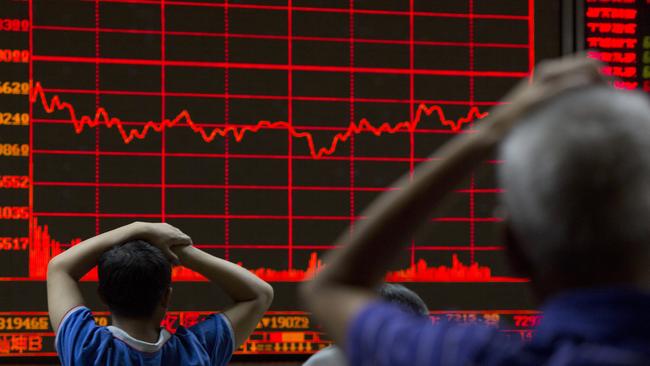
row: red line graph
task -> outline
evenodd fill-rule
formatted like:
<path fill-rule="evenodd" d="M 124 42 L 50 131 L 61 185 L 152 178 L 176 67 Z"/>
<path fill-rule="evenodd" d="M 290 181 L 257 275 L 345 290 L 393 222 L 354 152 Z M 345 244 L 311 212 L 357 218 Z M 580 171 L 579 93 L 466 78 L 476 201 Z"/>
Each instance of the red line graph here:
<path fill-rule="evenodd" d="M 351 122 L 346 131 L 335 135 L 329 146 L 318 148 L 311 133 L 298 131 L 291 123 L 284 121 L 267 121 L 263 120 L 252 126 L 228 126 L 221 128 L 215 128 L 209 131 L 194 121 L 187 110 L 183 110 L 173 119 L 165 119 L 159 122 L 149 121 L 140 129 L 127 129 L 120 119 L 113 117 L 102 107 L 98 108 L 94 116 L 78 116 L 73 106 L 69 103 L 61 101 L 60 97 L 56 95 L 48 99 L 41 84 L 36 82 L 30 94 L 31 103 L 39 102 L 47 113 L 52 113 L 63 110 L 68 112 L 76 133 L 81 133 L 86 127 L 94 128 L 102 124 L 110 128 L 115 127 L 125 143 L 129 143 L 135 139 L 143 139 L 151 132 L 161 133 L 166 128 L 171 128 L 183 123 L 189 127 L 207 143 L 212 142 L 217 136 L 224 137 L 231 134 L 237 142 L 242 141 L 247 133 L 256 133 L 264 129 L 287 129 L 292 137 L 298 139 L 304 139 L 308 145 L 312 158 L 317 159 L 334 154 L 339 143 L 347 141 L 352 136 L 366 132 L 379 136 L 386 134 L 392 134 L 402 131 L 415 131 L 424 117 L 435 114 L 439 119 L 441 124 L 454 132 L 460 131 L 464 125 L 487 116 L 488 112 L 482 112 L 476 107 L 471 108 L 465 117 L 454 120 L 447 118 L 441 106 L 427 106 L 423 104 L 419 105 L 412 121 L 404 121 L 392 125 L 386 122 L 376 126 L 364 118 L 357 123 Z"/>

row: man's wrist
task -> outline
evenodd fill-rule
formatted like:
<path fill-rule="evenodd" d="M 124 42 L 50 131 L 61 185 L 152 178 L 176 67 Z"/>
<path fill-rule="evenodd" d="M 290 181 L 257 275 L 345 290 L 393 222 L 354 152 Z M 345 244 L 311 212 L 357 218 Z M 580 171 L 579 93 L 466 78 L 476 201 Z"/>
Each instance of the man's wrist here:
<path fill-rule="evenodd" d="M 145 222 L 133 222 L 127 226 L 129 234 L 132 239 L 141 239 L 147 241 L 151 241 L 152 233 L 151 229 L 149 224 Z"/>
<path fill-rule="evenodd" d="M 175 254 L 176 254 L 179 259 L 182 265 L 184 262 L 194 249 L 195 249 L 193 245 L 176 245 L 178 246 L 174 246 L 170 247 L 170 250 Z"/>

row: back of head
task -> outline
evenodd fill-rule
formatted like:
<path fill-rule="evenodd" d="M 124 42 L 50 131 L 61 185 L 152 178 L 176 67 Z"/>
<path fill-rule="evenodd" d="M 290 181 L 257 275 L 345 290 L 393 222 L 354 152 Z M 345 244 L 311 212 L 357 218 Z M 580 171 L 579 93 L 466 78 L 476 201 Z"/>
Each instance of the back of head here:
<path fill-rule="evenodd" d="M 141 240 L 127 242 L 122 245 L 116 246 L 102 254 L 98 262 L 98 271 L 99 281 L 98 292 L 114 315 L 129 318 L 146 318 L 152 316 L 157 306 L 161 301 L 171 282 L 171 263 L 159 249 Z"/>
<path fill-rule="evenodd" d="M 385 301 L 399 305 L 408 312 L 418 316 L 428 316 L 429 313 L 425 303 L 416 293 L 401 285 L 386 283 L 379 288 L 379 296 Z M 304 363 L 303 366 L 315 366 L 334 365 L 341 366 L 347 363 L 345 355 L 338 347 L 334 345 L 321 350 L 317 352 Z"/>
<path fill-rule="evenodd" d="M 380 288 L 379 293 L 380 297 L 384 300 L 391 303 L 397 304 L 415 315 L 428 316 L 429 312 L 425 303 L 416 293 L 401 285 L 397 284 L 392 284 L 386 283 Z"/>
<path fill-rule="evenodd" d="M 498 169 L 499 183 L 505 190 L 502 202 L 508 212 L 512 232 L 519 243 L 519 249 L 531 267 L 532 277 L 561 279 L 560 287 L 592 286 L 627 283 L 632 284 L 650 263 L 650 226 L 647 222 L 650 217 L 650 106 L 644 94 L 618 91 L 603 86 L 579 90 L 565 94 L 530 114 L 513 131 L 503 144 L 500 152 L 503 163 Z"/>

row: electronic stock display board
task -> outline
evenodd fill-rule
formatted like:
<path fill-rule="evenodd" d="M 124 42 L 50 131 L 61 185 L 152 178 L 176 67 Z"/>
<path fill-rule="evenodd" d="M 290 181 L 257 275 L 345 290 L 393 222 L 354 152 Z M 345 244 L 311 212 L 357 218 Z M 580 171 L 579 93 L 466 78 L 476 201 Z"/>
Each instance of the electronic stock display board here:
<path fill-rule="evenodd" d="M 0 357 L 54 356 L 54 335 L 48 323 L 44 282 L 48 260 L 83 239 L 135 220 L 169 222 L 187 232 L 201 249 L 244 266 L 275 286 L 275 303 L 238 354 L 309 354 L 329 344 L 327 336 L 298 305 L 295 287 L 322 265 L 321 258 L 338 236 L 363 218 L 363 209 L 399 177 L 412 171 L 443 143 L 457 134 L 470 133 L 514 84 L 530 75 L 536 61 L 560 54 L 560 7 L 557 1 L 523 0 L 364 0 L 236 0 L 226 1 L 140 0 L 20 1 L 0 0 Z M 515 276 L 507 267 L 493 209 L 501 192 L 493 176 L 498 160 L 488 160 L 454 192 L 449 208 L 437 213 L 398 259 L 386 280 L 407 284 L 425 299 L 435 318 L 486 323 L 516 337 L 528 338 L 539 317 L 527 288 L 527 279 Z M 221 293 L 195 273 L 177 267 L 174 271 L 174 300 L 163 326 L 190 325 L 227 304 Z M 95 294 L 96 273 L 91 272 L 81 284 L 100 325 L 111 321 Z"/>

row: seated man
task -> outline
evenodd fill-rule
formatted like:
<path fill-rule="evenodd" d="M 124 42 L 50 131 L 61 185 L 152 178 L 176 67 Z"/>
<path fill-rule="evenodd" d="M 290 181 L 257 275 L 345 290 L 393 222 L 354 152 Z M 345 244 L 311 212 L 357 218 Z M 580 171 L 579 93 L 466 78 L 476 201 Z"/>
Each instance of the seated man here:
<path fill-rule="evenodd" d="M 55 345 L 62 365 L 226 365 L 235 349 L 245 341 L 271 303 L 273 295 L 272 287 L 240 266 L 212 256 L 192 246 L 191 238 L 169 224 L 132 223 L 89 239 L 76 245 L 52 259 L 48 266 L 47 284 L 49 317 L 56 336 Z M 189 328 L 179 327 L 174 335 L 159 327 L 171 300 L 171 261 L 179 262 L 186 267 L 199 273 L 222 288 L 234 300 L 234 305 L 219 314 L 214 314 L 198 324 Z M 97 264 L 99 279 L 98 293 L 111 312 L 114 326 L 106 327 L 97 326 L 89 309 L 84 306 L 78 280 Z"/>
<path fill-rule="evenodd" d="M 427 319 L 429 316 L 429 312 L 425 303 L 416 293 L 401 285 L 397 284 L 384 284 L 379 291 L 379 297 L 386 302 L 398 305 L 407 313 Z M 329 346 L 317 352 L 306 361 L 302 366 L 346 366 L 345 356 L 338 346 Z"/>
<path fill-rule="evenodd" d="M 511 103 L 496 107 L 486 119 L 478 123 L 475 133 L 463 134 L 450 141 L 433 155 L 437 158 L 419 166 L 410 184 L 408 176 L 401 181 L 402 189 L 385 194 L 373 205 L 351 235 L 340 240 L 341 248 L 330 256 L 328 263 L 312 282 L 303 285 L 302 293 L 307 305 L 337 343 L 343 346 L 352 365 L 445 365 L 650 365 L 650 160 L 650 103 L 642 93 L 617 91 L 607 86 L 595 62 L 579 59 L 557 61 L 537 70 L 537 81 L 530 86 L 526 80 L 508 99 Z M 530 279 L 534 291 L 543 303 L 543 319 L 529 344 L 510 338 L 489 327 L 448 323 L 436 324 L 404 313 L 389 304 L 380 302 L 373 290 L 380 284 L 393 258 L 397 258 L 413 233 L 460 181 L 491 156 L 498 146 L 503 163 L 496 166 L 500 185 L 504 190 L 501 200 L 506 217 L 505 246 L 515 268 Z"/>

